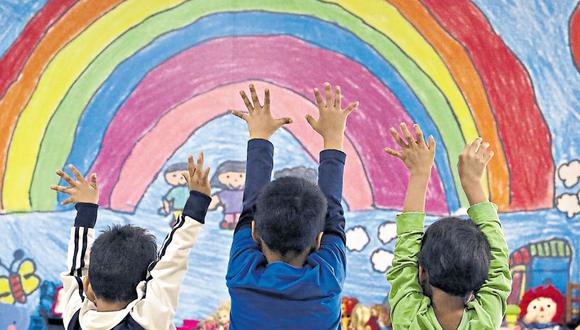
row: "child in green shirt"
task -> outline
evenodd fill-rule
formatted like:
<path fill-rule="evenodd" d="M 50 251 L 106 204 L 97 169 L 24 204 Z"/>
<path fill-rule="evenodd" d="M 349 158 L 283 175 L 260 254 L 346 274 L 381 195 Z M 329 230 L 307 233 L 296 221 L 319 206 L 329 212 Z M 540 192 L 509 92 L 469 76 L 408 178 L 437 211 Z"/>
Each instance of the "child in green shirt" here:
<path fill-rule="evenodd" d="M 435 142 L 431 136 L 426 144 L 421 129 L 414 124 L 416 138 L 412 136 L 404 122 L 401 126 L 403 137 L 392 127 L 390 133 L 402 150 L 384 149 L 387 153 L 402 160 L 410 171 L 410 176 L 403 211 L 397 218 L 397 238 L 392 266 L 387 275 L 387 280 L 391 283 L 390 300 L 393 329 L 499 329 L 506 307 L 506 300 L 511 288 L 511 276 L 508 265 L 508 249 L 497 214 L 496 206 L 488 201 L 481 182 L 487 164 L 494 154 L 488 150 L 489 145 L 479 138 L 465 147 L 459 159 L 458 170 L 462 186 L 471 205 L 468 211 L 471 220 L 463 220 L 456 218 L 447 218 L 436 221 L 424 233 L 425 197 L 435 155 Z"/>

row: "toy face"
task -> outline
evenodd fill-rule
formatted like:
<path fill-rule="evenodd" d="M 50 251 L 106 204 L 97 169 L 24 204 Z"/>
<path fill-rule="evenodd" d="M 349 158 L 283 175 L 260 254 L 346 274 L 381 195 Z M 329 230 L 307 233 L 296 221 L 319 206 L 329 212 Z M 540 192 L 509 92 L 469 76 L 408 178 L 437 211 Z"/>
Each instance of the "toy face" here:
<path fill-rule="evenodd" d="M 527 309 L 527 314 L 531 315 L 535 315 L 535 323 L 550 323 L 555 315 L 557 311 L 556 304 L 552 299 L 543 297 L 539 297 L 531 301 Z"/>
<path fill-rule="evenodd" d="M 186 185 L 187 183 L 185 179 L 182 174 L 187 174 L 187 171 L 175 171 L 171 172 L 165 173 L 165 179 L 167 183 L 173 186 Z"/>
<path fill-rule="evenodd" d="M 224 325 L 229 324 L 229 312 L 225 310 L 223 310 L 218 313 L 218 321 L 220 325 Z"/>
<path fill-rule="evenodd" d="M 243 187 L 244 186 L 246 174 L 243 172 L 226 172 L 224 173 L 223 173 L 218 176 L 218 180 L 223 184 L 233 189 L 239 189 Z"/>

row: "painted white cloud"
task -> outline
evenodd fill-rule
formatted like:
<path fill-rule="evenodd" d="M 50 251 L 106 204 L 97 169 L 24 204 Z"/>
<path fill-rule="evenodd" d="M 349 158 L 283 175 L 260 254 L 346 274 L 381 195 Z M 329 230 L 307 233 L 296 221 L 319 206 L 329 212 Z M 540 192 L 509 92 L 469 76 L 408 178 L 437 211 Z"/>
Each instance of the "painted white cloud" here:
<path fill-rule="evenodd" d="M 580 160 L 576 159 L 561 165 L 558 170 L 558 177 L 563 183 L 566 188 L 570 188 L 576 185 L 580 180 Z"/>
<path fill-rule="evenodd" d="M 361 226 L 356 226 L 351 228 L 346 231 L 346 245 L 349 251 L 354 251 L 359 252 L 363 250 L 369 244 L 370 240 L 369 236 L 365 228 Z"/>
<path fill-rule="evenodd" d="M 392 263 L 394 255 L 389 251 L 382 249 L 376 249 L 371 255 L 370 259 L 373 269 L 378 272 L 385 273 L 390 267 Z"/>
<path fill-rule="evenodd" d="M 396 223 L 392 222 L 385 222 L 378 227 L 378 236 L 379 240 L 384 244 L 387 244 L 396 238 Z"/>
<path fill-rule="evenodd" d="M 562 212 L 567 214 L 567 216 L 571 218 L 580 213 L 580 192 L 577 194 L 570 194 L 566 193 L 561 195 L 557 197 L 556 203 L 556 207 Z"/>

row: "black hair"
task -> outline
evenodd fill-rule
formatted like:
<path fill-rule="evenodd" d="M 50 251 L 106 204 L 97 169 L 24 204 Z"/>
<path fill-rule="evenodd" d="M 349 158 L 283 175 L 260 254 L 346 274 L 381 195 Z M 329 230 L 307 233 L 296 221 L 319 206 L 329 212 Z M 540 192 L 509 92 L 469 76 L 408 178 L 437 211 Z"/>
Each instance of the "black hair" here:
<path fill-rule="evenodd" d="M 268 248 L 286 257 L 295 254 L 299 254 L 314 246 L 318 234 L 323 231 L 324 227 L 327 208 L 327 202 L 325 197 L 318 186 L 304 179 L 295 177 L 282 177 L 268 184 L 260 194 L 256 203 L 255 224 L 255 229 L 262 242 L 266 244 Z"/>
<path fill-rule="evenodd" d="M 188 171 L 188 164 L 184 162 L 178 162 L 180 163 L 175 163 L 170 165 L 164 172 L 165 174 L 168 173 L 178 171 Z"/>
<path fill-rule="evenodd" d="M 246 161 L 237 161 L 229 160 L 220 164 L 212 177 L 211 182 L 211 186 L 216 188 L 223 189 L 231 189 L 219 181 L 219 176 L 224 173 L 230 172 L 234 172 L 245 173 L 246 171 Z"/>
<path fill-rule="evenodd" d="M 428 227 L 422 239 L 420 252 L 418 258 L 418 263 L 426 272 L 429 284 L 451 295 L 465 297 L 471 293 L 475 293 L 487 279 L 491 255 L 489 243 L 481 230 L 470 220 L 464 220 L 453 217 L 438 220 Z"/>
<path fill-rule="evenodd" d="M 316 169 L 310 168 L 303 166 L 298 166 L 291 168 L 286 168 L 279 170 L 274 173 L 274 178 L 276 179 L 289 176 L 302 178 L 316 184 L 318 180 L 318 175 Z"/>
<path fill-rule="evenodd" d="M 106 230 L 95 240 L 90 254 L 89 275 L 89 282 L 97 298 L 110 302 L 129 302 L 137 298 L 136 286 L 146 278 L 148 267 L 157 257 L 157 246 L 155 237 L 146 230 L 137 226 L 125 225 L 114 225 Z"/>

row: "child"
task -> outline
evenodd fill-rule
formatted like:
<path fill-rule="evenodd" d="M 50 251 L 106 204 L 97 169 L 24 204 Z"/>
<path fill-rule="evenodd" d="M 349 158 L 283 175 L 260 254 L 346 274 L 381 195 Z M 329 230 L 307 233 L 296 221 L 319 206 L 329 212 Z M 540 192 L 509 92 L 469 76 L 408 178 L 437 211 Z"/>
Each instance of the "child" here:
<path fill-rule="evenodd" d="M 77 214 L 68 247 L 68 271 L 62 275 L 63 287 L 62 301 L 64 306 L 63 319 L 66 329 L 175 329 L 173 322 L 180 286 L 186 272 L 188 254 L 199 234 L 210 202 L 211 191 L 208 178 L 209 170 L 203 168 L 203 154 L 199 155 L 196 167 L 193 163 L 193 157 L 189 156 L 188 174 L 184 176 L 191 191 L 182 215 L 163 243 L 161 250 L 157 253 L 155 238 L 144 229 L 133 226 L 114 226 L 106 230 L 93 242 L 94 230 L 97 214 L 98 189 L 96 174 L 92 175 L 88 181 L 71 164 L 70 169 L 77 179 L 74 180 L 61 170 L 56 173 L 71 186 L 51 186 L 51 189 L 71 195 L 63 204 L 76 203 Z"/>
<path fill-rule="evenodd" d="M 232 112 L 247 122 L 250 135 L 248 150 L 243 212 L 234 234 L 226 279 L 232 304 L 230 329 L 335 329 L 340 327 L 341 293 L 346 271 L 344 219 L 341 203 L 344 161 L 346 156 L 342 151 L 346 119 L 358 104 L 353 102 L 343 111 L 339 87 L 332 96 L 330 84 L 326 84 L 326 102 L 315 89 L 320 118 L 316 120 L 308 115 L 307 120 L 315 131 L 323 137 L 325 150 L 320 153 L 319 177 L 318 186 L 302 178 L 286 177 L 270 182 L 273 165 L 273 146 L 268 140 L 277 129 L 292 122 L 291 118 L 275 119 L 271 115 L 269 91 L 265 91 L 264 105 L 260 105 L 254 86 L 250 85 L 252 103 L 242 90 L 241 94 L 250 113 Z"/>
<path fill-rule="evenodd" d="M 166 216 L 173 213 L 173 218 L 172 227 L 179 218 L 181 214 L 183 205 L 184 205 L 189 195 L 189 190 L 184 176 L 187 172 L 187 163 L 182 162 L 170 165 L 165 171 L 164 174 L 165 181 L 172 187 L 162 199 L 162 206 L 159 210 L 159 214 Z"/>
<path fill-rule="evenodd" d="M 413 138 L 404 122 L 401 126 L 405 141 L 393 127 L 390 133 L 402 150 L 384 149 L 387 153 L 402 160 L 410 172 L 410 176 L 403 211 L 396 219 L 398 236 L 395 247 L 393 264 L 386 277 L 392 285 L 389 297 L 393 329 L 496 329 L 500 326 L 506 307 L 506 300 L 511 287 L 511 277 L 508 265 L 508 250 L 494 204 L 489 202 L 482 187 L 481 180 L 487 164 L 494 154 L 488 150 L 489 145 L 479 138 L 465 147 L 459 159 L 458 169 L 461 183 L 471 205 L 468 211 L 471 220 L 461 220 L 457 218 L 442 219 L 432 224 L 423 235 L 424 221 L 425 195 L 432 168 L 435 152 L 435 140 L 430 136 L 429 145 L 425 143 L 421 129 L 414 125 L 417 138 Z"/>
<path fill-rule="evenodd" d="M 246 164 L 242 161 L 230 161 L 220 164 L 211 180 L 211 186 L 221 189 L 212 196 L 212 201 L 208 210 L 214 210 L 219 206 L 223 206 L 224 219 L 220 223 L 220 229 L 226 229 L 233 230 L 238 222 L 242 209 L 243 190 L 245 179 L 245 170 Z"/>

